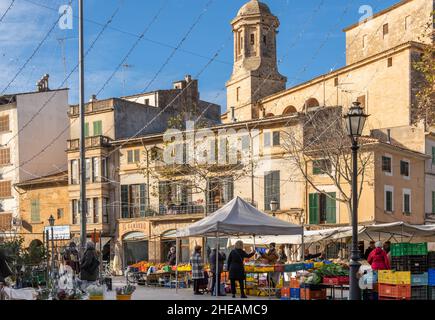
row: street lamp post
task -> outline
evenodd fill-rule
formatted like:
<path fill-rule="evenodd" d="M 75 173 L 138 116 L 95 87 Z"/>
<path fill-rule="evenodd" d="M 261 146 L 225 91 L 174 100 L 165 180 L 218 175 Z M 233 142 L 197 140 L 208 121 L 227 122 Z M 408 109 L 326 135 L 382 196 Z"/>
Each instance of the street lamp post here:
<path fill-rule="evenodd" d="M 51 272 L 53 278 L 54 270 L 54 227 L 55 219 L 52 214 L 48 219 L 51 230 Z"/>
<path fill-rule="evenodd" d="M 354 102 L 347 115 L 345 116 L 347 132 L 352 142 L 352 184 L 351 188 L 352 192 L 352 247 L 350 263 L 350 291 L 349 300 L 361 300 L 361 294 L 357 274 L 361 265 L 359 261 L 360 259 L 360 255 L 358 245 L 358 191 L 357 187 L 358 179 L 358 166 L 357 159 L 359 147 L 358 138 L 361 137 L 366 120 L 368 116 L 365 113 L 359 102 Z"/>
<path fill-rule="evenodd" d="M 277 216 L 276 215 L 277 210 L 278 212 L 279 205 L 278 200 L 277 202 L 274 198 L 270 203 L 270 207 L 272 212 L 273 217 Z"/>

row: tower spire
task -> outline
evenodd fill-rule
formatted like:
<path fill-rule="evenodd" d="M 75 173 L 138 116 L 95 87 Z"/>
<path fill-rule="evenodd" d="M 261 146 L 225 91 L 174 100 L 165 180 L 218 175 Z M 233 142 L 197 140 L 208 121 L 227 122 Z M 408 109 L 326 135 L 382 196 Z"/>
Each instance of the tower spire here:
<path fill-rule="evenodd" d="M 236 17 L 231 23 L 233 28 L 234 40 L 234 66 L 232 75 L 230 79 L 227 83 L 227 109 L 230 110 L 233 106 L 235 110 L 235 117 L 239 120 L 249 120 L 258 117 L 258 113 L 255 109 L 255 105 L 258 100 L 282 90 L 284 90 L 287 79 L 278 72 L 276 49 L 276 36 L 279 25 L 279 21 L 277 17 L 273 15 L 267 5 L 257 0 L 249 0 L 239 11 Z"/>

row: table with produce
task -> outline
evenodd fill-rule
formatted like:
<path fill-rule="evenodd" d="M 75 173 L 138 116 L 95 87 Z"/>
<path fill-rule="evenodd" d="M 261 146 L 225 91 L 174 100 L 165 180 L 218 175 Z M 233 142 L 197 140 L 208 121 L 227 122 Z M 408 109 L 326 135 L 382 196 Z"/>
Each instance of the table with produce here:
<path fill-rule="evenodd" d="M 142 284 L 140 280 L 143 280 L 143 285 L 153 286 L 151 285 L 172 288 L 176 287 L 177 277 L 178 275 L 178 279 L 179 287 L 186 287 L 190 286 L 191 272 L 192 270 L 190 265 L 186 264 L 180 264 L 177 266 L 169 266 L 165 264 L 157 264 L 149 262 L 144 261 L 136 263 L 130 266 L 129 267 L 131 275 L 129 278 L 133 278 L 139 279 L 138 284 Z"/>

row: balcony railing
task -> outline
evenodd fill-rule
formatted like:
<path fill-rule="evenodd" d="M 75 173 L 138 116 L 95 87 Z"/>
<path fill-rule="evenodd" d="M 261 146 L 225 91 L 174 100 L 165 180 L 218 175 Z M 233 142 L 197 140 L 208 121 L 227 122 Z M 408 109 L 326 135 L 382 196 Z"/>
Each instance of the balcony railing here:
<path fill-rule="evenodd" d="M 89 137 L 85 139 L 85 147 L 88 148 L 100 148 L 109 147 L 112 140 L 108 137 L 104 136 L 96 136 L 92 137 Z M 80 139 L 74 139 L 72 140 L 68 140 L 68 142 L 67 147 L 68 151 L 74 151 L 79 149 L 80 147 Z"/>
<path fill-rule="evenodd" d="M 213 213 L 226 204 L 223 203 L 218 203 L 214 204 L 210 204 L 202 205 L 197 204 L 179 205 L 171 204 L 173 205 L 161 205 L 158 207 L 152 206 L 148 206 L 145 208 L 140 209 L 139 207 L 135 208 L 130 208 L 129 213 L 122 215 L 122 219 L 137 219 L 149 217 L 166 217 L 180 215 L 200 214 L 204 215 Z"/>
<path fill-rule="evenodd" d="M 3 231 L 11 231 L 12 227 L 12 213 L 0 213 L 0 232 Z"/>
<path fill-rule="evenodd" d="M 101 111 L 105 110 L 109 110 L 113 108 L 113 101 L 111 100 L 106 100 L 102 101 L 99 101 L 91 102 L 85 105 L 85 113 L 89 113 Z M 79 116 L 80 112 L 79 111 L 79 106 L 77 105 L 71 105 L 70 108 L 69 115 L 72 116 Z"/>

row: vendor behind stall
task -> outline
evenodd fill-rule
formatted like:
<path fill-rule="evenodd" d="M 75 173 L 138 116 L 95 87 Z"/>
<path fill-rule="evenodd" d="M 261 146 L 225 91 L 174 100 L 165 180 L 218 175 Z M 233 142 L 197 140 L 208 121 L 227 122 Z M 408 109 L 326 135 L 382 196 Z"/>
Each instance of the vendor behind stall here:
<path fill-rule="evenodd" d="M 370 254 L 375 248 L 375 241 L 370 241 L 369 247 L 365 250 L 364 257 L 365 260 L 367 260 Z"/>
<path fill-rule="evenodd" d="M 313 260 L 311 259 L 321 258 L 323 255 L 323 253 L 311 254 L 310 255 L 309 249 L 305 249 L 304 254 L 304 259 L 307 260 Z"/>
<path fill-rule="evenodd" d="M 276 245 L 275 243 L 271 243 L 266 253 L 261 256 L 261 257 L 264 261 L 266 263 L 270 265 L 275 265 L 279 259 L 279 256 L 276 249 Z M 275 287 L 279 280 L 280 274 L 279 272 L 268 273 L 268 279 L 271 286 L 271 287 Z"/>
<path fill-rule="evenodd" d="M 176 264 L 176 249 L 175 247 L 171 247 L 167 257 L 167 262 L 169 266 L 175 266 Z"/>

